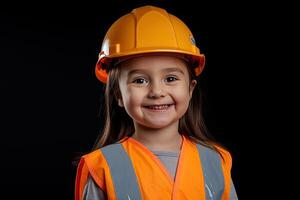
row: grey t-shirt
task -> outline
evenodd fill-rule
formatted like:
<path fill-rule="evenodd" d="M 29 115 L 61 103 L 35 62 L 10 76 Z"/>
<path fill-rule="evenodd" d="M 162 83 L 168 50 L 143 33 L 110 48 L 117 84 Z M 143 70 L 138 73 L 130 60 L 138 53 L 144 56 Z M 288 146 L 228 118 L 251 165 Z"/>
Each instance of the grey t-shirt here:
<path fill-rule="evenodd" d="M 154 155 L 156 155 L 164 165 L 172 177 L 175 178 L 176 171 L 178 159 L 180 151 L 176 152 L 156 151 L 150 149 Z M 94 181 L 91 176 L 90 177 L 89 175 L 88 180 L 83 192 L 83 200 L 106 200 L 107 198 L 105 192 L 101 190 Z M 233 184 L 231 180 L 230 200 L 234 200 L 238 199 L 236 193 L 236 192 Z"/>

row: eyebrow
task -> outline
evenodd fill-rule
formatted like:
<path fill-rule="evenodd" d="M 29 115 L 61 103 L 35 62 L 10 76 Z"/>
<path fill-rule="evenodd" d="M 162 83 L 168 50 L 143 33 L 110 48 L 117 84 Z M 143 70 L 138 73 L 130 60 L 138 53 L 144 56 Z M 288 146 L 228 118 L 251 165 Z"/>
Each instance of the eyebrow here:
<path fill-rule="evenodd" d="M 176 71 L 184 75 L 184 73 L 181 69 L 175 68 L 165 68 L 160 71 L 165 72 L 171 72 Z M 129 70 L 128 76 L 132 75 L 132 74 L 140 72 L 144 72 L 148 70 L 135 69 L 130 71 Z"/>

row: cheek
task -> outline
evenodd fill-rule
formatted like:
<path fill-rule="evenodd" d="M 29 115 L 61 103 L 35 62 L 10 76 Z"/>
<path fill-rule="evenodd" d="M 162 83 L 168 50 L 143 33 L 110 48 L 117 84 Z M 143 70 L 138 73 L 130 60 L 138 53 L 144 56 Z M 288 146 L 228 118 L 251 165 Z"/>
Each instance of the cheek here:
<path fill-rule="evenodd" d="M 142 102 L 144 94 L 145 93 L 141 90 L 134 88 L 128 88 L 125 92 L 124 99 L 124 103 L 131 107 L 132 108 L 136 106 L 139 106 Z"/>
<path fill-rule="evenodd" d="M 188 87 L 182 86 L 177 88 L 173 91 L 172 92 L 173 96 L 176 102 L 177 100 L 177 102 L 182 104 L 187 103 L 188 105 L 189 101 L 189 94 Z"/>
<path fill-rule="evenodd" d="M 178 93 L 175 97 L 175 101 L 179 104 L 183 106 L 185 106 L 189 104 L 189 97 L 188 93 Z"/>
<path fill-rule="evenodd" d="M 186 90 L 179 92 L 175 93 L 173 97 L 176 103 L 176 110 L 181 113 L 185 113 L 187 111 L 189 104 L 189 99 L 190 101 L 189 94 L 187 91 L 188 90 Z"/>

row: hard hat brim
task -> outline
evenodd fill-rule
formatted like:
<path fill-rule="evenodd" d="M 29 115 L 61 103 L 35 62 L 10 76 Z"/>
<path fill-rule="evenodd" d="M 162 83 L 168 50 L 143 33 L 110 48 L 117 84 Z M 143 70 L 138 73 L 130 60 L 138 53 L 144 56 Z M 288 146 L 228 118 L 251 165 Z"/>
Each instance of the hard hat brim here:
<path fill-rule="evenodd" d="M 167 50 L 161 49 L 159 50 L 155 49 L 157 50 L 152 50 L 129 52 L 128 51 L 125 55 L 119 54 L 116 56 L 110 55 L 112 56 L 106 56 L 102 51 L 99 55 L 99 58 L 95 68 L 96 77 L 102 82 L 106 84 L 108 76 L 107 74 L 113 62 L 114 66 L 115 65 L 120 63 L 121 62 L 131 58 L 153 54 L 160 55 L 183 55 L 179 57 L 185 58 L 185 59 L 191 66 L 194 70 L 196 76 L 199 76 L 203 70 L 203 69 L 205 65 L 205 56 L 202 54 L 191 54 L 190 52 L 182 51 L 178 50 L 178 49 L 173 51 L 169 49 Z"/>

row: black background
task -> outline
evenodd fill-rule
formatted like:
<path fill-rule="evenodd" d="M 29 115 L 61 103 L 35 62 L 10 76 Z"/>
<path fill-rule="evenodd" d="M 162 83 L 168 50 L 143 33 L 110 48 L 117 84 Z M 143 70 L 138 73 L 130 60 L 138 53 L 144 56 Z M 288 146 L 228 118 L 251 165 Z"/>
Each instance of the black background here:
<path fill-rule="evenodd" d="M 273 92 L 270 81 L 275 66 L 271 64 L 270 50 L 275 48 L 274 42 L 275 36 L 268 30 L 278 22 L 273 16 L 278 11 L 255 2 L 241 4 L 226 2 L 211 2 L 184 0 L 186 1 L 138 1 L 112 0 L 105 2 L 92 3 L 74 2 L 64 5 L 58 3 L 20 4 L 2 7 L 1 16 L 1 135 L 1 195 L 10 195 L 10 199 L 17 199 L 21 197 L 32 199 L 73 199 L 76 167 L 71 164 L 76 156 L 91 149 L 101 127 L 99 113 L 103 85 L 94 76 L 94 68 L 104 35 L 114 21 L 134 8 L 148 4 L 164 8 L 184 21 L 193 33 L 197 44 L 206 56 L 207 61 L 205 69 L 201 75 L 206 94 L 205 109 L 205 119 L 209 129 L 221 143 L 231 151 L 233 158 L 232 177 L 240 199 L 255 199 L 260 190 L 266 190 L 265 184 L 269 182 L 268 168 L 264 165 L 272 159 L 265 156 L 275 153 L 263 144 L 270 139 L 270 125 L 275 106 L 268 95 Z"/>

